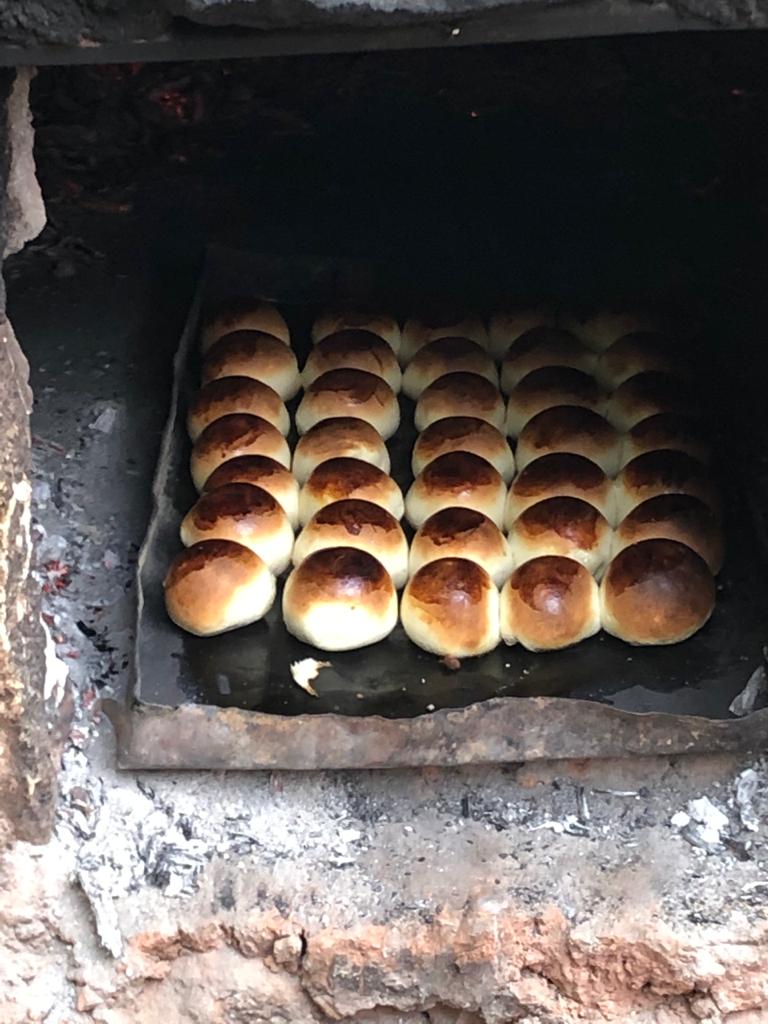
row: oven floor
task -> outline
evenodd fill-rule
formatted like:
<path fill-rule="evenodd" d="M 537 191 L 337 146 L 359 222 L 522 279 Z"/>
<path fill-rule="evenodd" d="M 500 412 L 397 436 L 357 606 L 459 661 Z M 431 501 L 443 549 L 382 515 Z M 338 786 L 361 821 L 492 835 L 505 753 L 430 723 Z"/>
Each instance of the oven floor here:
<path fill-rule="evenodd" d="M 307 934 L 311 961 L 314 937 L 371 925 L 411 935 L 450 919 L 489 928 L 508 912 L 519 928 L 539 934 L 542 914 L 556 912 L 566 931 L 577 925 L 586 942 L 627 929 L 654 950 L 661 920 L 686 947 L 729 950 L 731 943 L 754 943 L 766 910 L 768 773 L 756 763 L 758 833 L 744 832 L 732 803 L 738 774 L 747 763 L 726 757 L 416 772 L 309 774 L 115 773 L 112 733 L 94 709 L 94 698 L 120 688 L 132 647 L 134 563 L 147 520 L 150 483 L 167 406 L 149 403 L 146 396 L 170 385 L 170 364 L 194 287 L 202 247 L 208 240 L 285 252 L 300 248 L 395 254 L 423 239 L 428 218 L 372 219 L 362 194 L 339 222 L 337 196 L 357 173 L 349 155 L 354 136 L 333 103 L 311 115 L 301 103 L 280 106 L 267 86 L 280 78 L 276 61 L 264 71 L 266 97 L 251 148 L 264 150 L 248 174 L 222 171 L 213 187 L 194 176 L 211 157 L 194 129 L 184 129 L 126 184 L 106 145 L 89 171 L 85 135 L 75 161 L 73 143 L 43 132 L 38 157 L 54 229 L 6 265 L 11 319 L 29 359 L 36 398 L 33 422 L 40 574 L 47 615 L 76 688 L 75 719 L 66 750 L 57 838 L 41 851 L 22 850 L 7 866 L 21 878 L 36 870 L 47 878 L 44 900 L 65 910 L 69 932 L 89 937 L 67 952 L 51 937 L 61 969 L 33 969 L 4 993 L 39 1011 L 43 986 L 65 1018 L 73 962 L 116 1007 L 154 1019 L 153 993 L 170 991 L 178 964 L 163 983 L 154 960 L 181 927 L 190 940 L 183 959 L 216 989 L 219 969 L 235 951 L 207 946 L 211 922 L 231 930 L 248 918 L 256 935 Z M 672 62 L 662 53 L 640 83 L 627 70 L 627 44 L 597 45 L 588 63 L 593 91 L 577 98 L 588 113 L 599 96 L 609 109 L 632 100 L 647 109 L 646 153 L 658 94 L 689 131 L 672 162 L 688 200 L 668 224 L 670 253 L 696 251 L 701 273 L 712 273 L 739 234 L 741 259 L 729 259 L 728 286 L 742 296 L 763 271 L 758 259 L 765 215 L 754 213 L 761 159 L 750 162 L 731 140 L 748 115 L 767 123 L 761 67 L 738 67 L 713 44 L 711 62 Z M 523 1007 L 554 1022 L 582 1012 L 579 995 L 548 986 L 533 998 L 491 965 L 456 981 L 444 978 L 425 956 L 393 981 L 405 1006 L 431 1007 L 445 1000 L 489 1013 L 513 990 Z M 411 85 L 420 97 L 460 96 L 466 73 L 391 57 L 349 58 L 323 78 L 347 104 L 350 83 L 369 82 L 367 96 L 399 95 Z M 538 48 L 527 48 L 524 63 L 495 57 L 465 113 L 482 112 L 501 88 L 554 107 L 569 85 L 551 86 Z M 467 260 L 493 218 L 475 219 L 443 182 L 434 259 Z M 704 794 L 730 815 L 736 846 L 717 844 L 710 853 L 687 841 L 669 818 Z M 342 1019 L 387 1002 L 393 989 L 358 998 L 338 990 L 320 998 Z M 689 216 L 693 192 L 710 225 L 727 222 L 717 257 L 701 241 L 702 222 Z M 373 181 L 383 188 L 397 162 L 384 145 L 368 158 Z M 111 959 L 132 942 L 147 953 L 129 982 Z M 552 241 L 528 237 L 520 263 L 528 263 Z M 717 141 L 701 128 L 704 111 L 718 124 L 731 123 Z M 681 991 L 673 965 L 660 981 L 660 991 Z M 406 198 L 417 181 L 402 174 L 396 187 Z M 561 258 L 579 262 L 579 248 L 569 242 Z M 657 194 L 671 210 L 674 191 Z M 287 158 L 295 160 L 295 175 L 283 173 Z M 521 163 L 515 148 L 505 166 Z M 305 1019 L 319 1020 L 313 1003 Z"/>

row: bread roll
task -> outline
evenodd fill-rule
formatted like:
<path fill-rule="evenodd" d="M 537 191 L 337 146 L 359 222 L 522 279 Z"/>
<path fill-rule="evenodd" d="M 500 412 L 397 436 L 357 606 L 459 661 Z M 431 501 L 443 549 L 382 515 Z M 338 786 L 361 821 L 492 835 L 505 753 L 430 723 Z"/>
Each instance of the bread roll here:
<path fill-rule="evenodd" d="M 660 326 L 659 319 L 655 316 L 640 310 L 623 309 L 598 311 L 584 315 L 578 314 L 561 314 L 558 319 L 559 325 L 573 334 L 596 352 L 604 352 L 618 339 L 630 333 L 639 332 L 656 332 Z"/>
<path fill-rule="evenodd" d="M 676 377 L 654 371 L 648 371 L 634 376 L 626 380 L 615 390 L 606 403 L 605 416 L 619 431 L 626 432 L 643 420 L 658 413 L 671 413 L 687 416 L 696 416 L 696 406 L 688 388 L 683 381 Z"/>
<path fill-rule="evenodd" d="M 300 381 L 296 357 L 290 348 L 272 335 L 256 331 L 239 331 L 220 338 L 208 351 L 203 361 L 201 374 L 203 385 L 223 377 L 243 376 L 250 377 L 268 385 L 285 401 L 293 397 L 299 389 Z"/>
<path fill-rule="evenodd" d="M 297 409 L 295 419 L 298 432 L 303 435 L 314 425 L 324 419 L 340 417 L 353 417 L 362 419 L 371 424 L 385 441 L 394 434 L 400 422 L 400 409 L 396 396 L 383 379 L 366 371 L 351 369 L 340 369 L 327 372 L 314 381 L 305 392 Z"/>
<path fill-rule="evenodd" d="M 375 555 L 390 575 L 396 588 L 404 587 L 408 574 L 408 544 L 400 523 L 385 509 L 371 502 L 357 499 L 345 499 L 325 506 L 316 513 L 297 537 L 293 552 L 293 564 L 297 565 L 315 551 L 333 547 L 347 547 L 359 549 Z"/>
<path fill-rule="evenodd" d="M 278 394 L 268 385 L 249 377 L 234 376 L 220 378 L 208 384 L 200 390 L 192 401 L 188 410 L 187 425 L 189 436 L 194 442 L 209 424 L 226 415 L 241 413 L 257 415 L 271 423 L 284 435 L 288 434 L 290 427 L 290 418 L 284 403 Z"/>
<path fill-rule="evenodd" d="M 506 431 L 509 436 L 517 437 L 528 422 L 538 413 L 557 406 L 583 407 L 597 411 L 601 403 L 601 392 L 594 379 L 582 371 L 568 367 L 548 366 L 531 372 L 516 385 L 509 395 L 506 414 Z"/>
<path fill-rule="evenodd" d="M 531 559 L 518 567 L 502 589 L 500 601 L 500 627 L 502 639 L 508 644 L 519 642 L 527 649 L 534 652 L 566 648 L 594 635 L 600 628 L 600 605 L 598 587 L 590 572 L 580 563 L 570 558 L 556 555 L 546 555 Z"/>
<path fill-rule="evenodd" d="M 709 619 L 715 605 L 715 585 L 713 577 L 703 559 L 686 545 L 674 540 L 654 539 L 639 542 L 624 549 L 610 563 L 601 584 L 600 593 L 603 630 L 633 645 L 659 645 L 681 642 L 697 632 Z"/>
<path fill-rule="evenodd" d="M 247 414 L 232 414 L 216 420 L 207 427 L 194 443 L 191 456 L 191 475 L 196 488 L 201 491 L 210 475 L 224 462 L 245 455 L 266 455 L 289 469 L 291 457 L 288 443 L 279 430 L 265 419 Z"/>
<path fill-rule="evenodd" d="M 594 369 L 596 358 L 593 352 L 572 335 L 565 331 L 551 327 L 544 326 L 531 329 L 522 334 L 506 353 L 501 366 L 501 388 L 508 395 L 529 373 L 549 367 L 567 367 L 590 374 Z"/>
<path fill-rule="evenodd" d="M 347 311 L 325 313 L 318 316 L 312 328 L 312 341 L 314 345 L 328 336 L 347 330 L 361 330 L 373 333 L 387 342 L 395 354 L 399 354 L 401 342 L 401 332 L 399 324 L 394 317 L 383 314 L 345 310 Z"/>
<path fill-rule="evenodd" d="M 483 513 L 470 509 L 458 507 L 448 507 L 430 516 L 420 527 L 413 539 L 410 552 L 409 571 L 412 576 L 424 565 L 437 559 L 449 557 L 469 559 L 486 570 L 496 586 L 501 586 L 511 572 L 513 564 L 508 542 L 498 527 Z"/>
<path fill-rule="evenodd" d="M 721 570 L 723 559 L 723 533 L 717 519 L 709 508 L 699 499 L 688 495 L 668 494 L 648 499 L 637 506 L 625 517 L 616 529 L 612 543 L 612 555 L 637 542 L 650 539 L 663 539 L 674 540 L 685 544 L 697 553 L 706 562 L 713 576 Z"/>
<path fill-rule="evenodd" d="M 610 476 L 616 475 L 619 467 L 621 454 L 621 440 L 615 429 L 601 416 L 587 408 L 571 406 L 557 406 L 539 413 L 528 422 L 519 435 L 516 452 L 516 461 L 519 472 L 532 461 L 544 455 L 559 452 L 583 455 L 597 464 Z"/>
<path fill-rule="evenodd" d="M 502 477 L 494 467 L 484 459 L 471 453 L 459 451 L 440 456 L 427 465 L 414 481 L 406 495 L 405 506 L 406 517 L 411 526 L 418 528 L 435 512 L 448 507 L 460 507 L 474 509 L 484 513 L 499 527 L 503 520 L 506 491 Z"/>
<path fill-rule="evenodd" d="M 510 348 L 526 333 L 537 328 L 548 328 L 555 325 L 555 317 L 552 311 L 542 307 L 494 313 L 490 319 L 488 332 L 490 345 L 489 349 L 493 358 L 498 361 L 502 360 Z"/>
<path fill-rule="evenodd" d="M 404 511 L 403 497 L 400 488 L 387 474 L 377 467 L 358 459 L 343 457 L 328 460 L 316 467 L 300 491 L 299 504 L 299 518 L 302 526 L 306 525 L 317 511 L 331 503 L 350 498 L 373 502 L 388 511 L 398 520 L 402 518 Z"/>
<path fill-rule="evenodd" d="M 499 592 L 488 573 L 479 565 L 467 558 L 440 558 L 422 566 L 408 582 L 403 594 L 401 606 L 401 621 L 407 635 L 419 647 L 434 654 L 459 658 L 478 656 L 493 650 L 499 644 Z"/>
<path fill-rule="evenodd" d="M 275 578 L 261 558 L 246 547 L 228 540 L 208 540 L 193 545 L 175 557 L 164 580 L 165 605 L 169 616 L 176 625 L 197 636 L 212 636 L 250 624 L 262 618 L 272 606 L 276 591 Z"/>
<path fill-rule="evenodd" d="M 481 319 L 474 316 L 463 317 L 454 313 L 432 316 L 427 319 L 418 319 L 414 318 L 407 320 L 403 328 L 400 355 L 401 364 L 407 365 L 422 347 L 432 341 L 447 337 L 461 337 L 471 339 L 487 351 L 489 344 L 488 334 Z"/>
<path fill-rule="evenodd" d="M 437 379 L 422 392 L 417 401 L 414 418 L 416 429 L 420 432 L 437 420 L 454 416 L 470 416 L 482 419 L 503 431 L 505 422 L 505 407 L 501 395 L 491 382 L 476 374 L 463 372 L 451 372 Z"/>
<path fill-rule="evenodd" d="M 701 422 L 694 418 L 672 413 L 659 413 L 639 421 L 622 439 L 622 452 L 621 461 L 622 467 L 637 456 L 648 452 L 665 449 L 685 452 L 703 464 L 708 463 L 710 456 L 710 443 Z"/>
<path fill-rule="evenodd" d="M 647 453 L 637 457 L 624 467 L 615 482 L 616 517 L 619 522 L 641 503 L 651 498 L 667 494 L 683 494 L 698 498 L 716 515 L 720 515 L 720 501 L 715 488 L 704 467 L 689 455 L 681 452 L 663 450 Z"/>
<path fill-rule="evenodd" d="M 373 426 L 361 419 L 353 417 L 334 417 L 318 422 L 299 438 L 293 455 L 293 473 L 300 484 L 304 484 L 316 467 L 329 459 L 343 457 L 358 459 L 371 464 L 389 474 L 390 468 L 390 457 L 386 446 Z"/>
<path fill-rule="evenodd" d="M 509 490 L 505 509 L 504 526 L 511 531 L 514 522 L 528 507 L 552 497 L 572 497 L 581 499 L 592 505 L 605 516 L 609 523 L 615 522 L 613 483 L 595 463 L 583 456 L 566 453 L 554 453 L 532 461 L 515 478 Z"/>
<path fill-rule="evenodd" d="M 412 456 L 412 472 L 415 477 L 432 461 L 439 456 L 454 451 L 469 451 L 485 459 L 495 467 L 507 484 L 512 479 L 515 469 L 514 457 L 506 438 L 498 429 L 486 421 L 475 417 L 457 416 L 434 421 L 420 434 L 414 446 Z"/>
<path fill-rule="evenodd" d="M 181 542 L 187 547 L 204 540 L 218 539 L 234 541 L 254 551 L 276 576 L 289 566 L 294 540 L 294 534 L 286 513 L 276 500 L 265 489 L 246 483 L 233 483 L 218 488 L 203 495 L 183 518 L 180 529 Z"/>
<path fill-rule="evenodd" d="M 498 374 L 492 359 L 484 349 L 474 341 L 460 337 L 444 337 L 428 343 L 418 350 L 406 368 L 403 379 L 403 390 L 408 397 L 415 400 L 430 384 L 447 373 L 456 372 L 474 373 L 488 380 L 494 387 L 498 387 Z"/>
<path fill-rule="evenodd" d="M 282 610 L 287 631 L 300 640 L 322 650 L 337 651 L 356 649 L 375 643 L 389 635 L 397 623 L 398 611 L 397 595 L 392 580 L 383 565 L 371 554 L 351 547 L 337 547 L 315 551 L 290 573 L 284 588 Z"/>
<path fill-rule="evenodd" d="M 284 510 L 294 531 L 298 526 L 298 508 L 299 486 L 293 474 L 274 459 L 259 455 L 246 455 L 231 459 L 221 464 L 205 481 L 203 491 L 208 492 L 233 483 L 244 483 L 259 487 L 271 494 Z"/>
<path fill-rule="evenodd" d="M 309 354 L 302 373 L 302 386 L 306 389 L 315 380 L 326 372 L 341 369 L 356 369 L 372 373 L 386 381 L 394 393 L 399 393 L 402 383 L 402 373 L 395 354 L 387 342 L 370 331 L 360 330 L 346 330 L 331 335 L 319 341 Z"/>
<path fill-rule="evenodd" d="M 596 368 L 596 375 L 601 384 L 609 390 L 613 391 L 625 381 L 638 374 L 651 371 L 673 374 L 678 370 L 678 360 L 674 357 L 672 343 L 661 335 L 648 332 L 639 331 L 625 335 L 613 343 L 599 357 Z"/>
<path fill-rule="evenodd" d="M 238 300 L 221 307 L 206 319 L 201 334 L 201 348 L 204 353 L 217 341 L 226 335 L 239 331 L 257 331 L 272 335 L 290 347 L 290 331 L 284 318 L 275 306 L 267 303 L 249 300 Z"/>
<path fill-rule="evenodd" d="M 546 555 L 566 556 L 579 562 L 593 575 L 599 575 L 611 556 L 611 529 L 605 517 L 592 505 L 582 499 L 571 497 L 552 497 L 530 506 L 514 521 L 509 530 L 509 541 L 515 564 L 519 565 L 533 558 Z"/>

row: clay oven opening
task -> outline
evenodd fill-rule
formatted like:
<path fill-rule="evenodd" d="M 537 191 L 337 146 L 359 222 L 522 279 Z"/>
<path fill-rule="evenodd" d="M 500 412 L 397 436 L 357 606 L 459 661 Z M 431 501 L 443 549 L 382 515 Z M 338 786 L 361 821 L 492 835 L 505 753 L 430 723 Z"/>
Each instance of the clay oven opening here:
<path fill-rule="evenodd" d="M 766 49 L 763 35 L 679 34 L 283 57 L 42 66 L 29 86 L 37 172 L 46 206 L 46 228 L 5 264 L 8 310 L 31 370 L 34 570 L 54 648 L 75 683 L 77 717 L 101 700 L 118 732 L 121 764 L 148 767 L 375 767 L 740 748 L 754 743 L 763 726 L 765 412 L 762 391 L 764 303 Z M 418 320 L 437 336 L 457 334 L 482 351 L 509 404 L 497 425 L 511 437 L 516 467 L 502 466 L 503 493 L 481 507 L 511 535 L 512 559 L 497 586 L 532 556 L 563 555 L 538 544 L 534 514 L 522 538 L 512 528 L 533 501 L 506 492 L 538 456 L 565 453 L 605 472 L 606 486 L 582 481 L 530 493 L 596 508 L 606 537 L 578 556 L 598 583 L 612 564 L 614 606 L 595 610 L 579 644 L 558 650 L 520 621 L 480 659 L 445 644 L 426 651 L 400 626 L 373 647 L 329 652 L 285 632 L 279 599 L 261 622 L 214 637 L 190 637 L 168 620 L 163 603 L 162 579 L 179 550 L 178 523 L 195 500 L 185 422 L 200 375 L 199 328 L 219 304 L 241 298 L 272 301 L 286 319 L 300 366 L 311 351 L 312 324 L 323 310 L 370 307 L 391 315 L 401 344 L 418 348 Z M 604 423 L 608 441 L 588 425 L 586 449 L 528 435 L 527 422 L 557 405 Z M 622 613 L 621 594 L 643 569 L 618 552 L 633 541 L 683 567 L 661 572 L 655 596 Z M 555 355 L 531 367 L 542 379 L 525 395 L 525 373 L 504 355 L 528 327 L 550 331 L 546 345 L 572 345 L 579 358 Z M 389 451 L 394 481 L 408 496 L 418 381 L 412 374 Z M 642 521 L 620 537 L 620 524 L 639 501 L 664 495 L 661 529 Z M 407 496 L 408 539 L 435 505 Z M 548 576 L 519 582 L 546 603 L 555 585 Z M 290 667 L 307 658 L 331 663 L 305 681 Z M 658 609 L 677 587 L 678 633 Z M 625 466 L 637 456 L 654 481 L 633 482 Z M 625 335 L 635 335 L 624 353 L 606 349 Z M 459 402 L 431 418 L 473 412 Z M 663 375 L 681 373 L 670 395 Z M 651 432 L 632 429 L 659 414 Z M 565 378 L 546 382 L 553 363 Z"/>

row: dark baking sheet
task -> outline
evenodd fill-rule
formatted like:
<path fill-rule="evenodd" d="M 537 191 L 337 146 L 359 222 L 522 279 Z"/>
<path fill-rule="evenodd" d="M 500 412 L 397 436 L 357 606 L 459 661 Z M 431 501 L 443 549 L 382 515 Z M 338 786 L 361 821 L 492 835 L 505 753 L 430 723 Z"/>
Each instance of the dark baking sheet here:
<path fill-rule="evenodd" d="M 727 562 L 719 581 L 717 607 L 708 625 L 686 643 L 667 647 L 633 648 L 602 634 L 567 651 L 533 655 L 519 646 L 503 647 L 452 672 L 410 643 L 399 627 L 385 642 L 358 651 L 322 654 L 289 636 L 281 621 L 280 598 L 263 622 L 219 637 L 202 639 L 186 635 L 168 620 L 163 605 L 162 580 L 172 556 L 179 550 L 178 523 L 196 497 L 188 473 L 189 445 L 184 426 L 187 400 L 198 384 L 197 330 L 201 309 L 232 297 L 260 295 L 278 302 L 289 320 L 299 358 L 317 306 L 350 298 L 375 302 L 402 313 L 414 308 L 406 286 L 361 266 L 308 258 L 289 261 L 212 248 L 176 360 L 174 398 L 154 484 L 155 507 L 139 563 L 139 600 L 134 689 L 127 707 L 109 706 L 121 740 L 121 761 L 134 766 L 338 767 L 480 761 L 714 748 L 753 742 L 754 724 L 734 721 L 727 708 L 761 660 L 767 631 L 768 579 L 762 533 L 754 521 L 756 478 L 752 472 L 746 491 L 739 464 L 729 457 L 735 431 L 744 443 L 744 424 L 723 416 L 722 397 L 728 390 L 714 360 L 696 360 L 715 369 L 703 392 L 718 411 L 714 427 L 717 473 L 726 494 Z M 201 749 L 166 710 L 186 706 L 182 719 L 206 730 L 232 728 L 238 754 Z M 311 655 L 333 662 L 317 679 L 317 699 L 306 694 L 291 679 L 289 663 Z M 482 701 L 492 722 L 504 723 L 505 736 L 487 735 L 483 743 L 469 742 L 469 722 L 479 713 L 449 714 Z M 409 459 L 415 434 L 402 428 L 392 449 L 393 474 L 405 491 L 410 480 Z M 323 715 L 328 735 L 346 734 L 329 751 L 302 746 L 302 736 L 310 741 L 309 716 Z M 430 754 L 416 748 L 419 715 L 432 717 L 441 737 Z M 399 723 L 396 749 L 382 756 L 383 719 L 415 721 Z M 403 424 L 412 423 L 412 404 L 403 399 Z M 518 718 L 527 735 L 509 736 Z M 170 749 L 155 747 L 165 728 Z M 662 715 L 668 727 L 652 729 L 650 723 Z M 250 714 L 232 715 L 215 709 L 239 709 Z M 203 717 L 190 715 L 190 705 L 200 706 Z M 597 731 L 592 735 L 578 724 L 582 719 Z M 533 731 L 530 715 L 543 715 Z M 369 738 L 360 746 L 351 736 Z M 563 715 L 573 728 L 563 730 Z"/>

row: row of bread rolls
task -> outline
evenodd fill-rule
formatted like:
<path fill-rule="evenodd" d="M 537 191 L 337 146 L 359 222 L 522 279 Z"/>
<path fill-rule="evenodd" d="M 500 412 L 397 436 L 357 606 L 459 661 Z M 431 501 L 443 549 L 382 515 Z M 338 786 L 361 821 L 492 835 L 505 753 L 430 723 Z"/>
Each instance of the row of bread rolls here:
<path fill-rule="evenodd" d="M 544 555 L 528 559 L 509 576 L 500 591 L 484 568 L 469 558 L 445 557 L 424 565 L 409 581 L 403 593 L 400 616 L 407 635 L 422 648 L 435 654 L 469 658 L 490 652 L 502 641 L 508 645 L 519 643 L 531 651 L 556 650 L 571 646 L 597 633 L 600 629 L 634 644 L 670 644 L 687 639 L 707 621 L 714 607 L 715 593 L 714 580 L 703 560 L 686 545 L 673 540 L 657 539 L 636 542 L 619 553 L 610 563 L 600 585 L 582 564 L 566 556 Z"/>
<path fill-rule="evenodd" d="M 193 443 L 189 469 L 199 498 L 181 521 L 180 537 L 186 549 L 174 559 L 164 580 L 165 602 L 170 618 L 188 632 L 205 637 L 255 622 L 269 611 L 276 597 L 276 577 L 290 565 L 299 513 L 299 486 L 291 471 L 291 453 L 287 438 L 292 423 L 285 403 L 299 391 L 300 374 L 287 323 L 278 309 L 267 303 L 242 303 L 225 308 L 208 321 L 201 332 L 201 386 L 187 408 L 187 431 Z"/>

